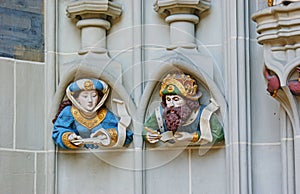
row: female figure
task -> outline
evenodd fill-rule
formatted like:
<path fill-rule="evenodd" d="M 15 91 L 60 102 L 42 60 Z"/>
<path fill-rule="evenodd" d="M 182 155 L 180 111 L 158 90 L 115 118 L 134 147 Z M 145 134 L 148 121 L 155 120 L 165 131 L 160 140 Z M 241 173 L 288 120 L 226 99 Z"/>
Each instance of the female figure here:
<path fill-rule="evenodd" d="M 65 149 L 74 149 L 82 147 L 91 148 L 98 148 L 99 146 L 110 147 L 118 147 L 129 144 L 132 141 L 133 133 L 125 128 L 120 128 L 118 124 L 118 118 L 109 110 L 103 105 L 108 95 L 109 91 L 108 85 L 104 81 L 96 79 L 81 79 L 72 83 L 67 87 L 66 92 L 68 98 L 72 103 L 68 106 L 64 107 L 54 120 L 54 125 L 52 135 L 53 139 L 57 145 Z"/>

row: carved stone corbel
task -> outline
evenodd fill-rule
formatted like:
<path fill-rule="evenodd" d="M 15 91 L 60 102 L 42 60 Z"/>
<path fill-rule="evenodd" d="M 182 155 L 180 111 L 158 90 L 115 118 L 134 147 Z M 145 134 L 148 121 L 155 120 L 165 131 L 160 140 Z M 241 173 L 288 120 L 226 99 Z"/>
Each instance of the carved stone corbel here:
<path fill-rule="evenodd" d="M 110 29 L 111 25 L 110 20 L 116 18 L 120 16 L 122 12 L 121 5 L 112 2 L 108 0 L 97 1 L 89 0 L 80 0 L 73 2 L 69 3 L 66 10 L 68 18 L 74 18 L 78 19 L 77 23 L 77 27 L 81 30 L 81 48 L 78 52 L 80 55 L 85 54 L 90 51 L 96 53 L 106 53 L 106 31 Z"/>
<path fill-rule="evenodd" d="M 252 18 L 257 24 L 257 30 L 258 34 L 257 38 L 258 42 L 263 45 L 264 51 L 265 68 L 264 72 L 268 85 L 267 89 L 273 97 L 281 103 L 290 117 L 294 129 L 300 135 L 299 116 L 298 110 L 300 106 L 299 101 L 295 96 L 299 94 L 300 82 L 298 80 L 299 75 L 300 57 L 300 3 L 292 3 L 287 6 L 280 5 L 267 8 L 268 9 L 261 10 L 254 14 Z"/>
<path fill-rule="evenodd" d="M 271 6 L 255 13 L 252 18 L 257 24 L 257 29 L 258 35 L 257 37 L 258 43 L 263 45 L 265 66 L 264 73 L 268 85 L 267 90 L 280 104 L 282 108 L 281 126 L 282 154 L 282 162 L 285 162 L 294 158 L 294 167 L 292 171 L 286 168 L 282 168 L 283 176 L 288 177 L 295 177 L 295 181 L 287 181 L 286 187 L 295 188 L 295 193 L 300 192 L 300 185 L 298 183 L 300 179 L 299 161 L 300 157 L 300 101 L 299 97 L 300 93 L 300 81 L 299 77 L 300 65 L 300 2 L 293 1 L 267 1 Z M 292 141 L 293 149 L 287 149 L 288 141 Z M 290 130 L 293 135 L 293 137 L 288 140 L 287 134 Z"/>
<path fill-rule="evenodd" d="M 199 21 L 199 15 L 210 8 L 210 0 L 157 0 L 154 4 L 154 10 L 159 14 L 165 17 L 165 21 L 170 24 L 170 45 L 166 48 L 171 50 L 179 47 L 184 48 L 196 48 L 196 45 L 194 36 L 195 30 L 195 26 Z"/>
<path fill-rule="evenodd" d="M 112 77 L 119 78 L 121 77 L 122 73 L 122 68 L 120 63 L 111 59 L 108 54 L 107 45 L 107 32 L 111 27 L 111 22 L 119 17 L 122 13 L 121 5 L 110 1 L 111 0 L 78 0 L 76 1 L 72 1 L 67 5 L 66 10 L 66 15 L 72 20 L 76 22 L 76 26 L 81 30 L 81 47 L 78 52 L 80 56 L 77 61 L 72 61 L 72 66 L 76 65 L 78 66 L 73 68 L 77 69 L 77 75 L 78 79 L 81 78 L 93 76 L 94 78 L 99 76 L 94 76 L 94 72 L 99 72 L 92 69 L 95 68 L 100 68 L 102 72 L 109 73 Z M 88 69 L 87 73 L 82 68 Z M 120 82 L 123 80 L 120 78 Z M 88 53 L 89 57 L 86 56 Z"/>

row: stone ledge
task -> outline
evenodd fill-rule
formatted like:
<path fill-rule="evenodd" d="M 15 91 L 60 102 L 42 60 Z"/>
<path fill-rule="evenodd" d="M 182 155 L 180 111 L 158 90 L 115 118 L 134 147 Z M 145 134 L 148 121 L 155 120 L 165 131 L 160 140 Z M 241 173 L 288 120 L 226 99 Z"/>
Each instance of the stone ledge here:
<path fill-rule="evenodd" d="M 120 16 L 122 12 L 121 5 L 114 3 L 111 2 L 107 0 L 101 1 L 92 1 L 94 0 L 87 1 L 81 0 L 83 1 L 78 1 L 68 4 L 67 9 L 66 7 L 67 15 L 70 18 L 86 19 L 89 18 L 105 18 L 109 16 L 114 19 Z"/>

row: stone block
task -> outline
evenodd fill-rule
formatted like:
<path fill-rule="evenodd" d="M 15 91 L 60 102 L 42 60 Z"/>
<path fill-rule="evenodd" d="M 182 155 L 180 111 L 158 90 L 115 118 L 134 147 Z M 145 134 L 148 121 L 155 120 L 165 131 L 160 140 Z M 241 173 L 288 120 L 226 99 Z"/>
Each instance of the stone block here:
<path fill-rule="evenodd" d="M 134 193 L 134 170 L 121 169 L 117 167 L 111 165 L 100 159 L 91 152 L 81 153 L 71 153 L 65 152 L 63 153 L 59 153 L 58 156 L 57 177 L 58 193 L 83 193 L 96 194 L 119 193 Z"/>
<path fill-rule="evenodd" d="M 257 6 L 258 10 L 260 10 L 268 7 L 268 0 L 256 0 L 257 2 Z"/>
<path fill-rule="evenodd" d="M 205 12 L 201 15 L 200 16 L 200 21 L 196 26 L 196 34 L 195 34 L 197 41 L 202 43 L 202 45 L 218 45 L 222 43 L 223 42 L 222 38 L 223 38 L 222 34 L 226 31 L 222 28 L 226 26 L 223 23 L 225 19 L 225 17 L 221 14 L 224 12 L 224 8 L 222 7 L 222 3 L 221 3 L 217 1 L 212 1 L 211 3 L 211 7 L 209 11 Z"/>
<path fill-rule="evenodd" d="M 173 149 L 169 150 L 146 150 L 145 156 L 146 170 L 145 168 L 146 189 L 146 193 L 167 193 L 178 194 L 189 193 L 189 179 L 190 181 L 189 172 L 189 158 L 188 152 L 184 149 Z"/>
<path fill-rule="evenodd" d="M 0 130 L 0 147 L 7 148 L 12 148 L 13 146 L 13 142 L 14 120 L 14 78 L 13 80 L 14 74 L 14 65 L 12 60 L 6 60 L 2 58 L 0 60 L 0 82 L 2 83 L 0 87 L 0 105 L 2 112 L 0 118 L 1 125 Z"/>
<path fill-rule="evenodd" d="M 46 161 L 45 159 L 46 155 L 45 153 L 39 153 L 37 154 L 36 155 L 36 189 L 36 193 L 47 193 L 46 186 L 47 182 L 46 182 L 48 174 L 46 173 L 47 169 Z M 50 179 L 54 177 L 49 177 Z M 47 161 L 47 162 L 51 162 L 52 161 Z M 52 162 L 54 162 L 53 160 Z"/>
<path fill-rule="evenodd" d="M 251 125 L 252 129 L 252 141 L 255 143 L 259 143 L 280 142 L 280 130 L 277 129 L 280 124 L 280 119 L 279 110 L 280 106 L 278 102 L 267 92 L 267 83 L 263 75 L 263 48 L 258 46 L 256 41 L 250 41 L 250 48 L 252 52 L 250 53 L 251 79 L 251 101 L 254 103 L 251 103 L 252 117 Z M 254 114 L 258 112 L 260 114 Z"/>
<path fill-rule="evenodd" d="M 58 40 L 59 44 L 57 45 L 59 54 L 65 55 L 76 54 L 80 48 L 81 44 L 81 39 L 80 35 L 81 31 L 76 26 L 76 21 L 73 21 L 66 17 L 66 4 L 63 4 L 63 1 L 59 1 L 59 16 L 64 19 L 60 19 L 58 25 L 58 29 L 57 29 L 60 36 L 58 36 Z M 68 40 L 67 44 L 65 44 L 66 39 L 67 40 Z"/>
<path fill-rule="evenodd" d="M 169 25 L 166 23 L 161 24 L 159 23 L 153 24 L 149 23 L 151 24 L 146 24 L 143 26 L 144 38 L 144 43 L 143 48 L 146 49 L 150 48 L 157 49 L 163 49 L 170 45 L 171 43 L 170 36 L 169 38 L 170 29 Z"/>
<path fill-rule="evenodd" d="M 44 102 L 45 98 L 44 77 L 44 66 L 40 64 L 24 63 L 19 62 L 16 66 L 16 117 L 17 121 L 16 126 L 16 147 L 20 149 L 39 149 L 39 150 L 44 148 L 44 130 L 45 111 Z"/>
<path fill-rule="evenodd" d="M 281 149 L 279 144 L 270 145 L 253 145 L 252 148 L 252 193 L 263 193 L 282 194 L 282 181 L 283 177 L 282 172 L 281 153 Z"/>
<path fill-rule="evenodd" d="M 1 174 L 0 179 L 0 193 L 35 193 L 34 190 L 34 172 L 35 174 L 34 164 L 35 162 L 34 153 L 18 152 L 0 151 L 0 157 L 1 155 L 0 164 L 0 170 Z"/>
<path fill-rule="evenodd" d="M 258 11 L 258 5 L 256 1 L 250 1 L 249 4 L 249 18 L 250 16 L 249 21 L 249 33 L 250 39 L 255 39 L 255 41 L 257 36 L 256 29 L 256 24 L 251 18 L 254 13 Z M 267 2 L 267 0 L 264 1 Z"/>
<path fill-rule="evenodd" d="M 226 179 L 227 179 L 226 160 L 225 147 L 221 148 L 213 148 L 208 151 L 204 156 L 199 156 L 198 149 L 191 150 L 191 170 L 192 184 L 191 182 L 192 188 L 192 193 L 204 193 L 215 194 L 226 193 L 225 189 L 227 184 Z"/>

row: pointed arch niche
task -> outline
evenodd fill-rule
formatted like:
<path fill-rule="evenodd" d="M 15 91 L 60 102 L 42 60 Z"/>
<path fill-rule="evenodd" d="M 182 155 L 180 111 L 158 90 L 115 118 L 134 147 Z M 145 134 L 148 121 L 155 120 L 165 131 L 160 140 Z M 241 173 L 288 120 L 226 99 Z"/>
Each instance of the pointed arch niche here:
<path fill-rule="evenodd" d="M 186 150 L 189 154 L 196 152 L 204 159 L 207 155 L 214 154 L 209 151 L 214 150 L 219 153 L 223 152 L 225 157 L 220 157 L 216 156 L 220 162 L 219 164 L 225 165 L 228 156 L 227 152 L 226 145 L 228 137 L 227 104 L 223 94 L 212 78 L 212 71 L 208 70 L 204 71 L 203 66 L 213 68 L 214 65 L 210 57 L 202 55 L 198 56 L 198 64 L 196 64 L 182 52 L 175 53 L 177 54 L 172 53 L 159 62 L 160 64 L 155 74 L 152 75 L 147 83 L 137 111 L 141 123 L 144 123 L 147 118 L 161 102 L 159 92 L 162 80 L 167 74 L 175 71 L 179 71 L 189 75 L 197 81 L 198 89 L 202 92 L 202 96 L 200 99 L 200 104 L 208 105 L 212 97 L 219 106 L 219 109 L 215 112 L 223 125 L 225 144 L 214 146 L 212 150 L 210 146 L 187 146 L 189 147 L 181 146 L 164 145 L 154 146 L 150 145 L 144 141 L 143 148 L 144 152 L 143 165 L 143 169 L 147 169 L 158 168 L 178 157 Z M 226 149 L 225 151 L 219 151 L 223 149 Z M 138 129 L 142 130 L 143 126 Z M 138 134 L 142 134 L 141 130 Z M 224 169 L 228 169 L 224 165 Z M 207 159 L 209 161 L 209 155 Z"/>
<path fill-rule="evenodd" d="M 70 83 L 83 78 L 91 78 L 98 79 L 102 80 L 107 83 L 110 89 L 110 92 L 104 104 L 107 108 L 111 110 L 116 116 L 120 118 L 119 111 L 118 113 L 117 103 L 113 100 L 116 99 L 122 101 L 125 105 L 127 113 L 131 118 L 130 125 L 127 127 L 134 133 L 135 124 L 136 119 L 133 118 L 136 112 L 136 107 L 126 90 L 122 84 L 122 77 L 116 77 L 112 75 L 110 71 L 106 68 L 101 67 L 97 64 L 99 63 L 98 58 L 93 58 L 92 56 L 85 58 L 72 61 L 73 66 L 67 70 L 65 74 L 63 74 L 53 99 L 51 115 L 53 119 L 62 101 L 66 99 L 66 89 Z M 58 167 L 57 171 L 58 177 L 60 172 L 59 168 L 64 165 L 65 160 L 59 159 L 64 157 L 73 158 L 74 161 L 78 160 L 79 163 L 83 161 L 77 159 L 75 153 L 80 154 L 86 154 L 93 157 L 97 158 L 106 163 L 112 166 L 124 169 L 136 169 L 133 162 L 135 158 L 132 151 L 134 148 L 134 142 L 130 143 L 129 147 L 123 148 L 116 148 L 88 149 L 84 149 L 72 151 L 68 150 L 66 151 L 61 149 L 56 151 L 57 156 L 58 160 L 57 163 Z M 108 66 L 115 61 L 112 60 L 106 63 L 108 64 L 103 64 L 103 66 Z M 127 163 L 121 162 L 125 160 L 133 161 Z M 76 167 L 76 164 L 71 163 Z"/>

